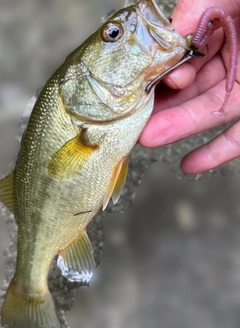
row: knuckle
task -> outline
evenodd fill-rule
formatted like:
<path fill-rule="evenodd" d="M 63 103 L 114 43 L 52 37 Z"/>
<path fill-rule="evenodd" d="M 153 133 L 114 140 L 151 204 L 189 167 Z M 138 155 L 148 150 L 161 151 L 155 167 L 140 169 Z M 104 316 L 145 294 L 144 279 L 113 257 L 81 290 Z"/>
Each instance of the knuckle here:
<path fill-rule="evenodd" d="M 185 106 L 182 106 L 183 109 L 187 115 L 190 119 L 190 121 L 192 124 L 191 130 L 194 132 L 195 131 L 197 131 L 198 123 L 197 125 L 197 120 L 196 116 L 192 110 Z"/>
<path fill-rule="evenodd" d="M 240 139 L 236 137 L 234 133 L 232 133 L 231 129 L 227 130 L 226 130 L 223 135 L 225 137 L 227 144 L 230 144 L 231 148 L 235 150 L 233 151 L 236 151 L 236 153 L 240 153 Z"/>
<path fill-rule="evenodd" d="M 221 108 L 221 107 L 223 103 L 223 99 L 222 99 L 215 93 L 208 91 L 207 94 L 207 101 L 211 103 L 212 107 L 211 111 L 215 111 L 217 109 Z"/>

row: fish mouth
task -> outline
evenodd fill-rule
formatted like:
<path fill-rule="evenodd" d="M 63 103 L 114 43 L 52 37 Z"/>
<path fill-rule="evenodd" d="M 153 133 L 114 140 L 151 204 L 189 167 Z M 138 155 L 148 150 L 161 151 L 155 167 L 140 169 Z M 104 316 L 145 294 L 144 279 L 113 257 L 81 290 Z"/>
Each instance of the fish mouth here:
<path fill-rule="evenodd" d="M 149 32 L 152 37 L 160 46 L 162 48 L 166 50 L 172 49 L 174 47 L 180 47 L 184 48 L 188 51 L 190 44 L 182 37 L 180 37 L 179 33 L 175 31 L 173 27 L 167 17 L 163 13 L 158 6 L 154 0 L 141 0 L 136 3 L 136 9 L 138 14 L 142 19 L 143 23 L 147 26 Z"/>
<path fill-rule="evenodd" d="M 192 46 L 190 50 L 186 53 L 182 60 L 181 60 L 177 63 L 166 70 L 166 71 L 159 75 L 154 79 L 150 82 L 148 84 L 145 89 L 146 93 L 149 94 L 152 89 L 166 76 L 179 67 L 190 60 L 195 57 L 203 57 L 204 55 L 194 47 Z"/>
<path fill-rule="evenodd" d="M 153 57 L 153 63 L 148 71 L 147 79 L 150 81 L 145 88 L 147 95 L 153 88 L 158 83 L 168 74 L 194 57 L 197 57 L 202 55 L 197 49 L 192 46 L 192 35 L 190 34 L 183 37 L 176 31 L 168 19 L 159 8 L 154 0 L 141 0 L 136 3 L 137 14 L 139 15 L 142 22 L 146 27 L 150 36 L 155 42 L 150 51 Z"/>

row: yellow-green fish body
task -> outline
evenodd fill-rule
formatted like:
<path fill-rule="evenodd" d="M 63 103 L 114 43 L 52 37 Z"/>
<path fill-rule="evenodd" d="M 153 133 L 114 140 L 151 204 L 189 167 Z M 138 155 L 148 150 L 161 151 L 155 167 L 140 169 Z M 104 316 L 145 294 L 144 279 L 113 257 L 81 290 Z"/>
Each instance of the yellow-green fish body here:
<path fill-rule="evenodd" d="M 14 214 L 18 225 L 18 254 L 15 274 L 8 290 L 2 310 L 2 324 L 18 328 L 58 328 L 60 324 L 56 315 L 53 301 L 48 289 L 47 280 L 49 269 L 53 258 L 58 254 L 58 264 L 64 276 L 73 281 L 89 282 L 95 267 L 92 248 L 86 232 L 87 225 L 101 207 L 105 208 L 111 196 L 114 203 L 118 200 L 126 178 L 128 161 L 127 156 L 135 144 L 152 111 L 154 96 L 154 88 L 147 94 L 145 90 L 150 81 L 181 60 L 189 47 L 189 38 L 182 38 L 173 29 L 171 25 L 152 0 L 142 0 L 131 6 L 118 11 L 99 29 L 77 49 L 69 55 L 63 65 L 56 71 L 43 88 L 32 112 L 22 143 L 15 171 L 0 181 L 0 198 Z"/>

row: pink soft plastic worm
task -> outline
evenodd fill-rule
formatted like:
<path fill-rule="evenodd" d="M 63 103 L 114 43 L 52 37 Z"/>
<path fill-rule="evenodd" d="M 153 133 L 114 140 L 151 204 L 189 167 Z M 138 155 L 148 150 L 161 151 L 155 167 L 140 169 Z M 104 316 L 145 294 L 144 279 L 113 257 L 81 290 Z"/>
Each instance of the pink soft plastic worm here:
<path fill-rule="evenodd" d="M 204 12 L 201 17 L 196 31 L 193 38 L 192 44 L 195 48 L 200 49 L 206 45 L 209 38 L 212 34 L 214 30 L 213 27 L 213 20 L 215 19 L 219 20 L 224 30 L 225 34 L 229 47 L 229 65 L 227 73 L 226 82 L 226 92 L 224 101 L 220 109 L 211 113 L 213 116 L 218 116 L 223 114 L 231 92 L 233 88 L 234 83 L 236 74 L 237 62 L 238 47 L 237 40 L 237 34 L 235 26 L 233 20 L 230 15 L 220 8 L 216 7 L 211 7 Z"/>

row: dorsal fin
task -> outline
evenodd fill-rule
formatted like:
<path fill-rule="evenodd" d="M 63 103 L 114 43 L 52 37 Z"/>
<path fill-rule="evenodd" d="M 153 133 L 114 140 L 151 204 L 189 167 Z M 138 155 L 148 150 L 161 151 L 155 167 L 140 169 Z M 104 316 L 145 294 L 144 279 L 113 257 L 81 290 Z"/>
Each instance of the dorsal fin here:
<path fill-rule="evenodd" d="M 22 137 L 26 128 L 28 124 L 29 119 L 35 104 L 38 97 L 40 93 L 43 88 L 43 86 L 38 89 L 37 90 L 33 96 L 29 99 L 27 103 L 20 121 L 18 126 L 18 130 L 16 134 L 16 137 L 19 142 L 21 142 Z"/>
<path fill-rule="evenodd" d="M 13 193 L 13 188 L 15 171 L 12 172 L 4 178 L 0 180 L 0 200 L 12 213 L 14 212 Z"/>
<path fill-rule="evenodd" d="M 123 187 L 125 183 L 128 170 L 128 157 L 123 157 L 116 167 L 112 176 L 112 178 L 106 194 L 104 198 L 103 203 L 102 209 L 104 210 L 107 206 L 111 197 L 112 197 L 113 203 L 115 204 L 118 200 L 121 194 Z"/>
<path fill-rule="evenodd" d="M 12 138 L 18 141 L 14 143 L 14 146 L 10 146 L 11 149 L 9 153 L 11 160 L 8 165 L 7 169 L 3 172 L 1 172 L 1 176 L 3 175 L 5 176 L 11 173 L 15 168 L 17 160 L 21 142 L 24 131 L 25 131 L 28 124 L 29 118 L 31 114 L 38 96 L 40 93 L 43 87 L 40 87 L 35 93 L 28 101 L 24 110 L 21 118 L 16 131 Z"/>

